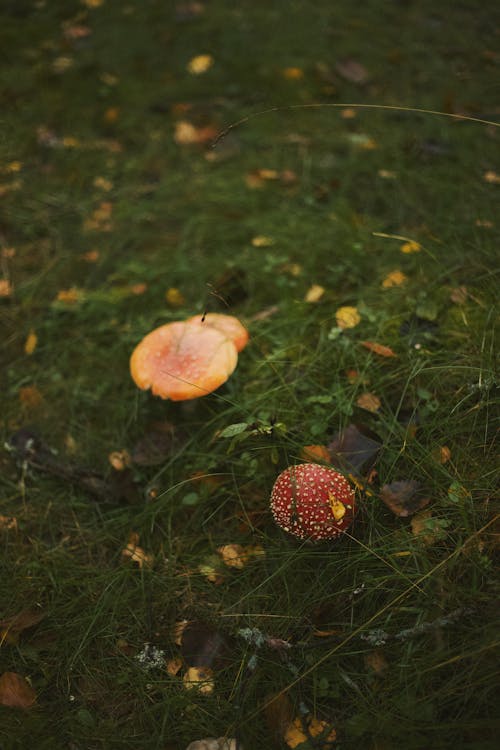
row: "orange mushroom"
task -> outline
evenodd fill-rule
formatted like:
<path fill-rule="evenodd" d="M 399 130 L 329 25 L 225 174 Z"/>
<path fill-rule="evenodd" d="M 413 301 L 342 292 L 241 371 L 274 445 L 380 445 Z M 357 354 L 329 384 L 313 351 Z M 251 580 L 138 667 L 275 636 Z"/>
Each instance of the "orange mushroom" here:
<path fill-rule="evenodd" d="M 151 388 L 153 394 L 162 398 L 176 401 L 192 399 L 203 396 L 215 390 L 227 380 L 236 367 L 238 355 L 237 346 L 224 330 L 201 321 L 201 315 L 188 320 L 166 324 L 150 332 L 137 346 L 131 356 L 130 367 L 132 378 L 138 387 L 145 390 Z M 225 318 L 231 316 L 219 316 Z"/>
<path fill-rule="evenodd" d="M 213 328 L 221 332 L 228 338 L 232 340 L 238 352 L 242 351 L 245 347 L 249 339 L 249 335 L 247 330 L 236 317 L 229 315 L 218 313 L 206 313 L 203 315 L 197 315 L 189 318 L 187 322 L 195 322 L 202 326 Z"/>

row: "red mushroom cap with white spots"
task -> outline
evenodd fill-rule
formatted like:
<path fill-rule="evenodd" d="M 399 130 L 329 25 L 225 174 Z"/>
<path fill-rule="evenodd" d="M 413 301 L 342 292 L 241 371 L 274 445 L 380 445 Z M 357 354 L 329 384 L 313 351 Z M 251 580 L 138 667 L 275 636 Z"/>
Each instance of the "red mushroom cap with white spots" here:
<path fill-rule="evenodd" d="M 312 463 L 305 463 L 290 467 L 281 473 L 274 484 L 271 496 L 271 509 L 275 522 L 284 530 L 301 539 L 307 539 L 315 541 L 334 539 L 341 535 L 351 524 L 355 513 L 355 493 L 353 488 L 345 477 L 334 469 Z"/>

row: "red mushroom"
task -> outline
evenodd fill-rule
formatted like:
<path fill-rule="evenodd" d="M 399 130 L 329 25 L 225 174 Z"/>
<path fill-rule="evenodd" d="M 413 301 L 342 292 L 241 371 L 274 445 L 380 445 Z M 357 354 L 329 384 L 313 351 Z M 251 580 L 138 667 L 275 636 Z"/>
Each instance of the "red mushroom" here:
<path fill-rule="evenodd" d="M 151 388 L 153 394 L 165 399 L 171 399 L 175 401 L 193 399 L 212 392 L 225 382 L 235 369 L 238 357 L 237 348 L 231 339 L 224 333 L 212 326 L 205 326 L 197 319 L 166 324 L 150 332 L 137 346 L 131 356 L 130 369 L 132 377 L 138 387 L 142 389 Z"/>
<path fill-rule="evenodd" d="M 351 525 L 355 511 L 355 492 L 345 477 L 334 469 L 313 463 L 305 463 L 290 467 L 281 473 L 274 484 L 271 496 L 271 509 L 275 522 L 284 530 L 301 539 L 316 541 L 334 539 L 340 535 Z"/>

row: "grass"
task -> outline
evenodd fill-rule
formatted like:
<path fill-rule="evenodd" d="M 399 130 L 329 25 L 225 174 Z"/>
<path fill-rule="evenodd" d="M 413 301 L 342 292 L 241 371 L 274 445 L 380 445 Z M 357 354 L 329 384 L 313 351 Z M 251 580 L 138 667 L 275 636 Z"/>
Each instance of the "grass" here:
<path fill-rule="evenodd" d="M 2 300 L 2 443 L 23 427 L 33 428 L 64 462 L 90 467 L 116 484 L 100 501 L 64 478 L 17 466 L 6 449 L 2 454 L 0 515 L 18 522 L 1 530 L 0 620 L 28 612 L 44 615 L 37 623 L 7 638 L 0 650 L 0 672 L 17 672 L 31 681 L 38 703 L 29 710 L 1 707 L 0 742 L 3 748 L 182 750 L 201 737 L 237 736 L 245 748 L 284 747 L 283 730 L 294 716 L 311 714 L 337 728 L 339 748 L 493 748 L 498 733 L 495 598 L 494 494 L 497 481 L 494 442 L 497 414 L 494 331 L 498 281 L 498 129 L 488 124 L 406 111 L 337 107 L 289 109 L 289 105 L 350 102 L 433 109 L 497 122 L 496 6 L 366 3 L 357 11 L 348 2 L 229 4 L 214 0 L 198 15 L 155 0 L 124 4 L 108 0 L 95 9 L 78 2 L 10 2 L 2 12 L 0 180 L 2 272 L 12 289 Z M 383 444 L 373 485 L 359 495 L 359 511 L 352 532 L 336 544 L 301 544 L 275 528 L 267 508 L 270 491 L 278 472 L 301 459 L 303 445 L 326 444 L 349 423 L 367 423 Z M 248 325 L 252 339 L 231 379 L 216 394 L 184 404 L 163 402 L 135 389 L 127 368 L 135 344 L 154 326 L 206 310 L 234 313 Z M 182 619 L 200 624 L 191 639 L 215 668 L 215 689 L 209 696 L 184 688 L 181 672 L 142 668 L 137 658 L 147 642 L 162 650 L 166 663 L 181 655 L 171 630 Z M 422 483 L 432 514 L 418 537 L 409 518 L 396 517 L 379 498 L 382 485 L 408 478 Z M 165 422 L 174 426 L 175 441 L 156 466 L 133 465 L 129 476 L 111 470 L 108 454 L 133 447 L 146 436 L 165 441 Z M 278 105 L 285 109 L 258 115 L 233 128 L 217 145 L 178 145 L 173 136 L 179 119 L 221 131 L 249 115 Z M 260 545 L 266 554 L 240 570 L 225 568 L 215 550 L 223 544 Z M 370 79 L 361 86 L 337 73 L 335 65 L 353 57 L 366 67 Z M 133 531 L 153 564 L 140 567 L 121 555 Z M 361 323 L 339 334 L 334 313 L 343 305 L 358 307 Z M 197 77 L 185 71 L 190 58 L 207 52 L 214 56 L 214 67 Z M 366 391 L 381 399 L 376 414 L 359 408 L 356 400 Z M 382 358 L 361 345 L 371 340 L 392 348 L 397 357 Z M 395 269 L 405 273 L 406 283 L 386 289 L 382 281 Z M 236 438 L 217 437 L 229 425 L 244 422 L 250 427 Z M 185 299 L 178 308 L 166 303 L 165 292 L 177 288 Z M 313 283 L 325 287 L 318 303 L 304 301 Z M 420 252 L 404 254 L 400 236 L 419 242 Z M 211 582 L 199 566 L 214 566 L 220 578 Z M 32 354 L 25 351 L 30 331 L 38 337 Z M 272 245 L 254 247 L 255 236 L 271 237 Z M 276 170 L 276 179 L 258 178 L 262 169 Z M 285 77 L 286 68 L 301 68 L 302 77 Z M 447 463 L 436 458 L 445 445 L 451 453 Z M 328 747 L 328 742 L 312 738 L 307 747 Z M 199 472 L 213 481 L 192 481 Z M 75 39 L 81 25 L 91 32 Z"/>

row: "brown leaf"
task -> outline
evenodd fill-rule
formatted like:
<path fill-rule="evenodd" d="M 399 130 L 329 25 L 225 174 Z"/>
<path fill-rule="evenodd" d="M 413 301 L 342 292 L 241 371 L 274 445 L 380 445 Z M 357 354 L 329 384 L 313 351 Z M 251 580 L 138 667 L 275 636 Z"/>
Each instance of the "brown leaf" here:
<path fill-rule="evenodd" d="M 37 409 L 43 402 L 43 397 L 37 386 L 24 386 L 19 389 L 19 397 L 22 407 L 29 411 Z"/>
<path fill-rule="evenodd" d="M 25 709 L 33 706 L 36 702 L 36 693 L 26 679 L 20 675 L 14 672 L 4 672 L 0 677 L 0 705 Z"/>
<path fill-rule="evenodd" d="M 366 348 L 376 354 L 383 357 L 395 357 L 397 356 L 391 348 L 376 342 L 364 341 L 360 343 Z"/>
<path fill-rule="evenodd" d="M 180 145 L 188 145 L 203 144 L 211 141 L 218 135 L 218 129 L 212 126 L 198 127 L 185 120 L 176 122 L 174 134 L 174 141 Z"/>
<path fill-rule="evenodd" d="M 429 504 L 430 498 L 422 494 L 422 486 L 417 480 L 403 480 L 385 484 L 382 488 L 380 494 L 381 499 L 394 514 L 400 517 L 409 517 Z"/>
<path fill-rule="evenodd" d="M 363 393 L 357 398 L 356 403 L 359 407 L 373 413 L 377 413 L 381 406 L 381 401 L 375 394 L 368 392 Z"/>
<path fill-rule="evenodd" d="M 369 473 L 377 458 L 382 446 L 379 438 L 372 430 L 361 424 L 350 424 L 335 436 L 328 447 L 330 453 L 332 465 L 342 470 L 348 469 L 354 473 L 361 474 Z"/>
<path fill-rule="evenodd" d="M 13 530 L 18 531 L 18 523 L 16 518 L 8 516 L 0 515 L 0 530 Z"/>
<path fill-rule="evenodd" d="M 351 58 L 337 62 L 335 67 L 336 72 L 346 81 L 360 85 L 366 84 L 370 77 L 368 70 L 359 62 Z"/>
<path fill-rule="evenodd" d="M 329 451 L 327 447 L 323 445 L 314 445 L 307 445 L 302 448 L 300 454 L 300 458 L 306 461 L 311 462 L 319 461 L 320 462 L 330 463 L 330 455 Z"/>
<path fill-rule="evenodd" d="M 38 624 L 44 617 L 44 613 L 39 610 L 28 609 L 22 611 L 16 615 L 0 621 L 0 643 L 7 643 L 12 645 L 18 642 L 19 636 L 22 632 Z"/>
<path fill-rule="evenodd" d="M 250 545 L 228 544 L 217 548 L 217 552 L 221 557 L 224 564 L 229 567 L 240 569 L 244 568 L 252 559 L 265 556 L 265 550 L 259 545 Z"/>

